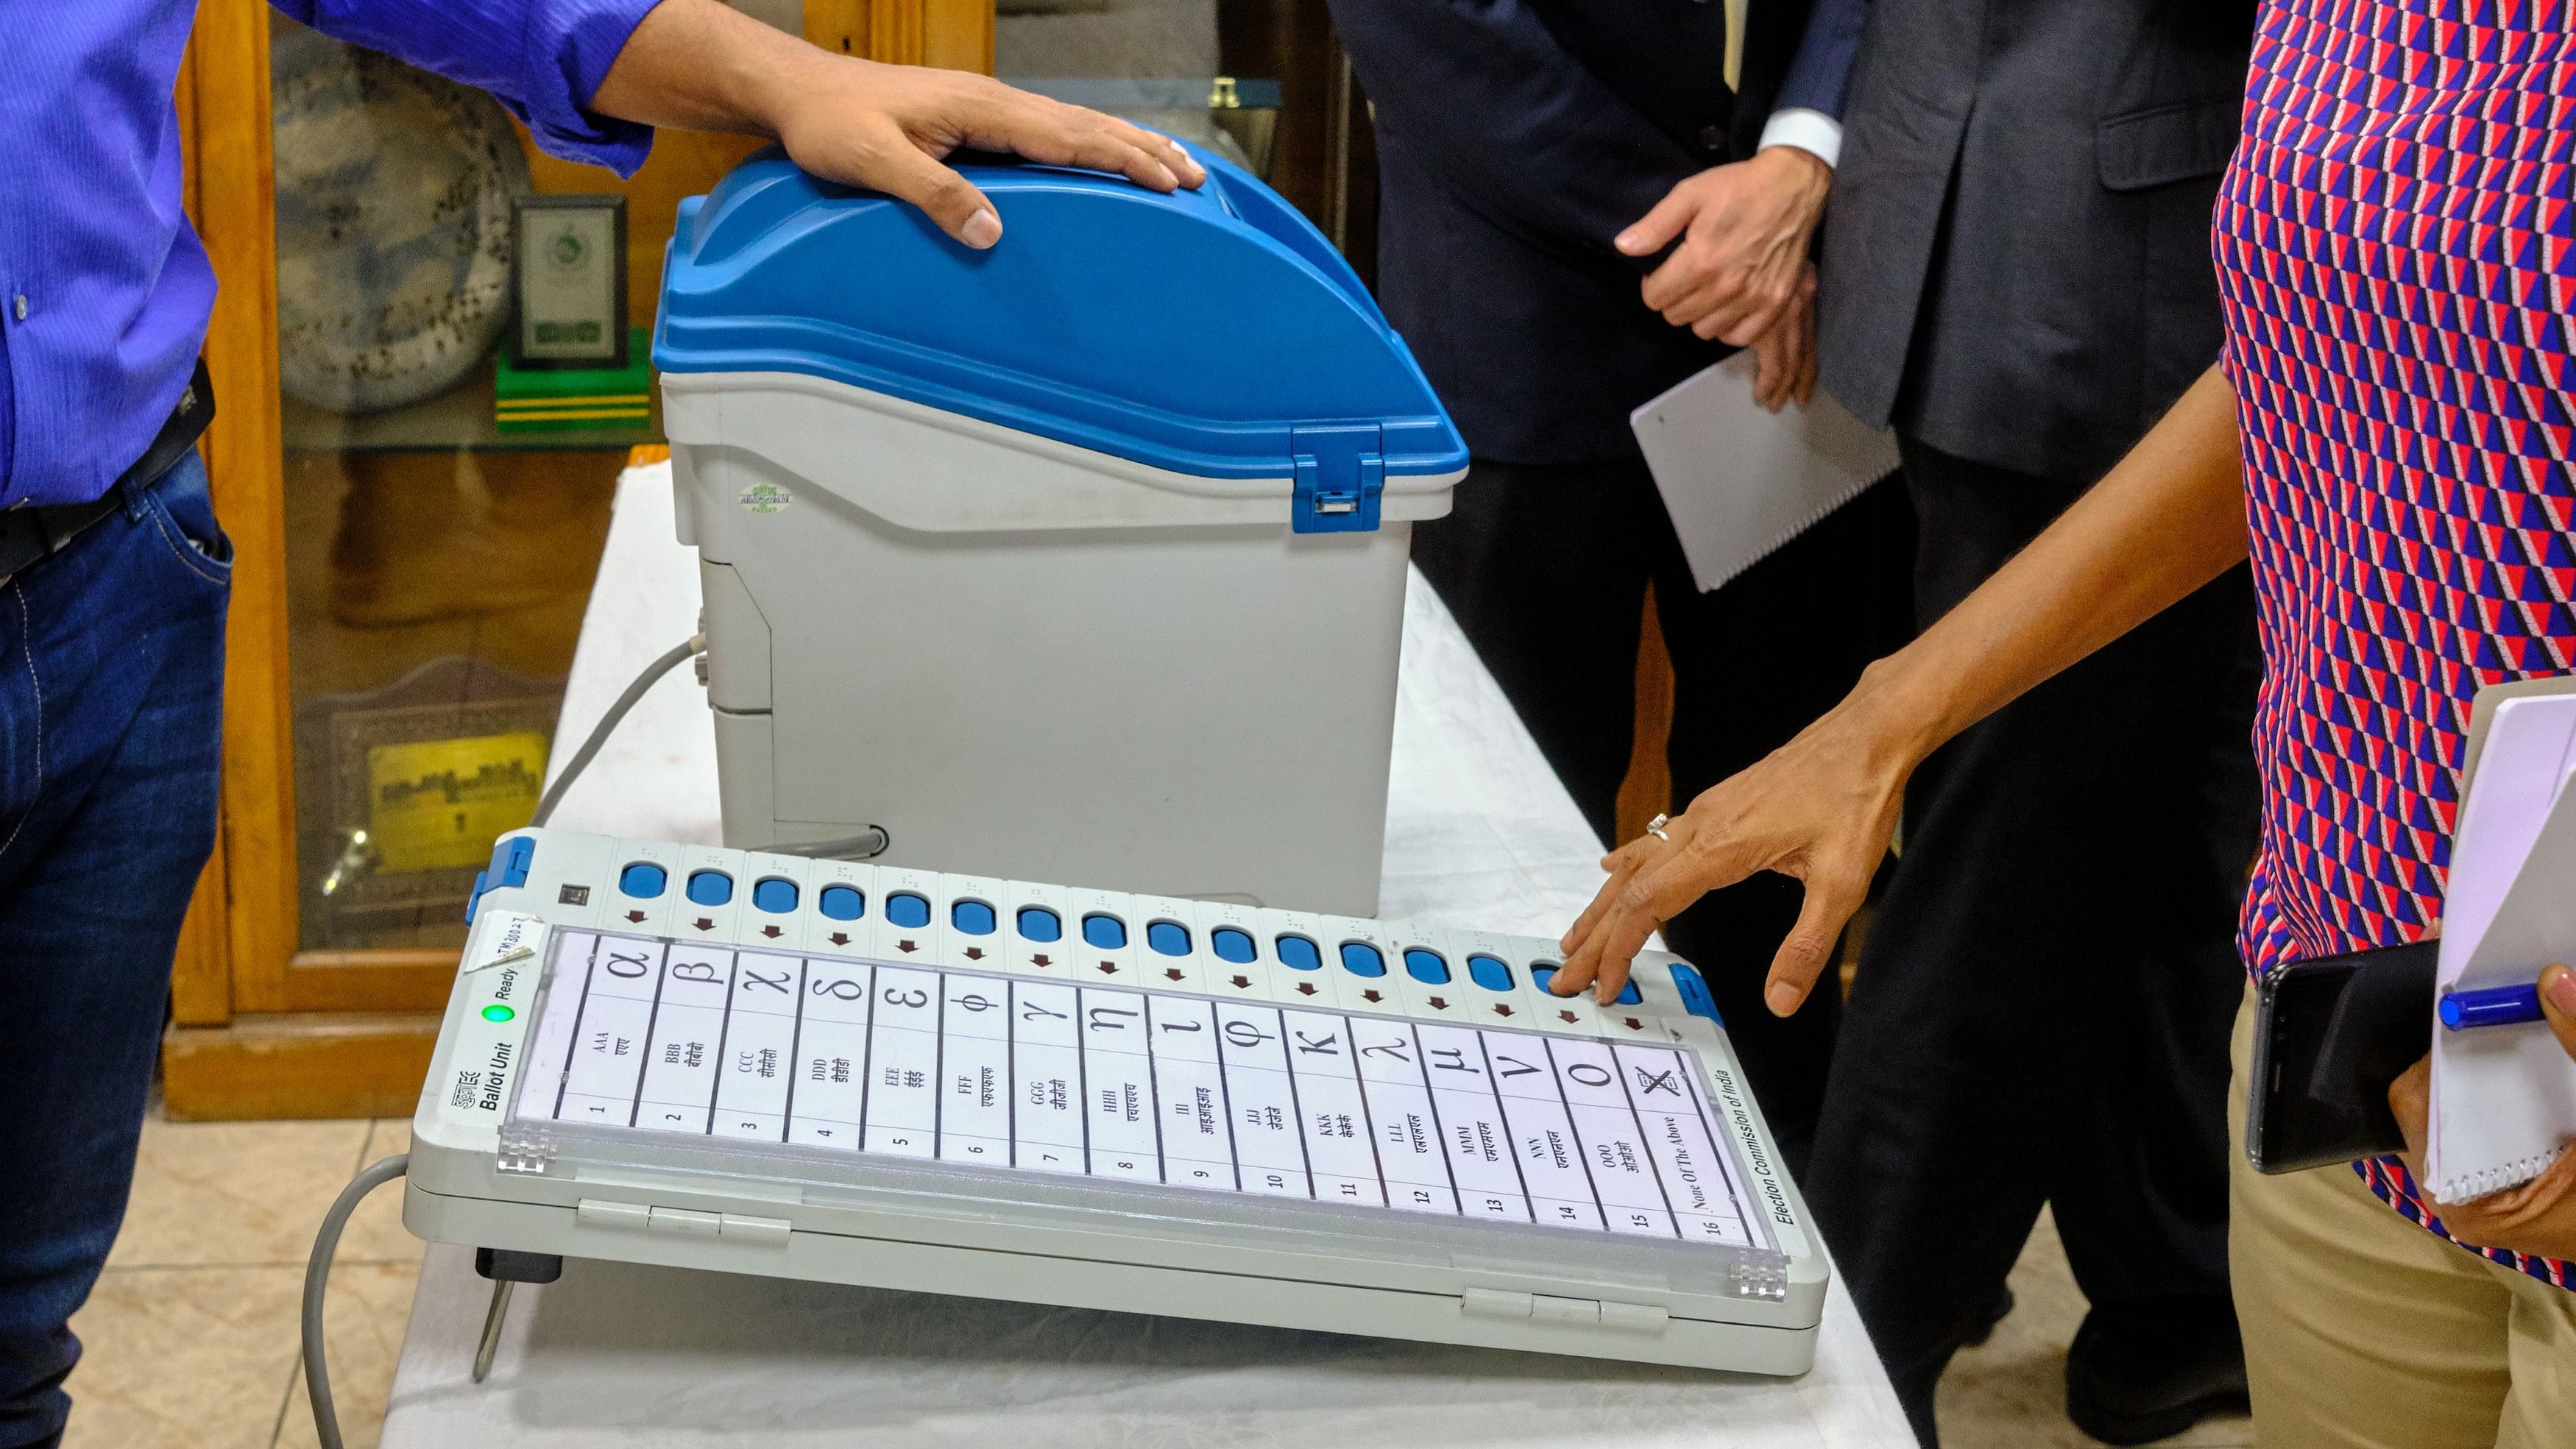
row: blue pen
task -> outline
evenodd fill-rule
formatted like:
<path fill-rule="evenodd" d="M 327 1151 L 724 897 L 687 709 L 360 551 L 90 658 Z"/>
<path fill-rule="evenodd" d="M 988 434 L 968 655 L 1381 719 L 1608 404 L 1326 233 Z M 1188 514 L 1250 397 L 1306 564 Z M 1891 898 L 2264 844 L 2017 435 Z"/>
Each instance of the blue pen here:
<path fill-rule="evenodd" d="M 2436 1011 L 2446 1029 L 2457 1030 L 2535 1022 L 2544 1019 L 2537 981 L 2519 985 L 2447 992 L 2440 1000 Z"/>

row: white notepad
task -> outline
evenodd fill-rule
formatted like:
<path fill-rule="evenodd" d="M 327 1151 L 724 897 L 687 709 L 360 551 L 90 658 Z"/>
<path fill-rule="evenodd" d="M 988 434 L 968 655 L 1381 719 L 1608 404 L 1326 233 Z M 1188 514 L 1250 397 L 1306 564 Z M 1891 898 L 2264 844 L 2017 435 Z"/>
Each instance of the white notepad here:
<path fill-rule="evenodd" d="M 1712 591 L 1781 547 L 1898 466 L 1892 435 L 1867 427 L 1820 391 L 1809 405 L 1767 412 L 1753 400 L 1754 358 L 1747 350 L 1705 369 L 1632 412 L 1632 425 L 1701 591 Z"/>
<path fill-rule="evenodd" d="M 2576 961 L 2576 793 L 2566 789 L 2576 765 L 2576 692 L 2576 681 L 2560 680 L 2550 693 L 2524 688 L 2488 703 L 2472 742 L 2470 776 L 2453 842 L 2437 979 L 2439 990 L 2527 984 L 2552 962 Z M 2459 1202 L 2529 1181 L 2546 1169 L 2576 1134 L 2576 1066 L 2544 1023 L 2453 1031 L 2433 1029 L 2431 1100 L 2424 1176 L 2437 1203 Z"/>

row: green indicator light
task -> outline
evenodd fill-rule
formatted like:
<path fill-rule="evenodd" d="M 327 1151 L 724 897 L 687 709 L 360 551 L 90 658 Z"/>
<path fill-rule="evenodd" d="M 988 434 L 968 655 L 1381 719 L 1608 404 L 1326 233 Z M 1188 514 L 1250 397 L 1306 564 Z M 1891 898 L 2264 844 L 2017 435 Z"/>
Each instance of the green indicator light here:
<path fill-rule="evenodd" d="M 515 1012 L 509 1005 L 495 1004 L 483 1008 L 481 1015 L 487 1021 L 495 1023 L 508 1022 L 514 1018 Z"/>

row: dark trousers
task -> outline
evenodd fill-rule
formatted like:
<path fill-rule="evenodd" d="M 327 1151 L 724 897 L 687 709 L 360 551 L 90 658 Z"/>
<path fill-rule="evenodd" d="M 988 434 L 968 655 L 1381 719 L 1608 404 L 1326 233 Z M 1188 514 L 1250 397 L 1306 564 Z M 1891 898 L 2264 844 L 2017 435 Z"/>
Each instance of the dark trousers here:
<path fill-rule="evenodd" d="M 1677 691 L 1667 753 L 1674 809 L 1782 744 L 1847 693 L 1865 665 L 1910 637 L 1911 512 L 1894 479 L 1876 486 L 1714 593 L 1699 594 L 1652 479 L 1641 459 L 1572 466 L 1527 466 L 1478 461 L 1458 488 L 1452 515 L 1417 527 L 1412 552 L 1595 830 L 1606 842 L 1615 836 L 1615 801 L 1633 750 L 1636 660 L 1644 595 L 1651 578 Z M 1822 1097 L 1840 1003 L 1835 991 L 1818 991 L 1793 1019 L 1775 1019 L 1759 1001 L 1762 978 L 1801 901 L 1797 883 L 1767 873 L 1710 896 L 1665 927 L 1671 948 L 1704 968 L 1733 1042 L 1792 1172 L 1802 1167 Z"/>
<path fill-rule="evenodd" d="M 2043 1202 L 2051 1204 L 2075 1276 L 2094 1307 L 2225 1298 L 2228 1035 L 2245 983 L 2232 935 L 2259 820 L 2249 729 L 2260 668 L 2248 576 L 2242 566 L 1965 733 L 1928 759 L 1908 785 L 1900 860 L 1876 909 L 1846 1012 L 1805 1192 L 1922 1443 L 1935 1446 L 1934 1387 L 1954 1352 L 1985 1320 Z M 1908 441 L 1902 457 L 1920 525 L 1919 610 L 1927 623 L 1949 609 L 2041 530 L 2080 489 L 1947 456 Z"/>
<path fill-rule="evenodd" d="M 126 487 L 123 508 L 94 523 L 63 550 L 0 583 L 0 1058 L 10 1065 L 0 1096 L 0 1446 L 56 1443 L 70 1402 L 61 1387 L 79 1352 L 66 1321 L 88 1296 L 122 1220 L 163 1019 L 174 945 L 191 892 L 214 841 L 229 550 L 215 526 L 202 465 L 191 451 L 153 487 Z"/>

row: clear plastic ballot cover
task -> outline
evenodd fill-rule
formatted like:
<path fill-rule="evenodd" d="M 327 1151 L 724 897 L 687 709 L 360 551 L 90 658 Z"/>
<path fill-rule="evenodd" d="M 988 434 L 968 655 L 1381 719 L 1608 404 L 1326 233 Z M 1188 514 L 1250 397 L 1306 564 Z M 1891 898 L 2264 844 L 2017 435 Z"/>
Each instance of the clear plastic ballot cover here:
<path fill-rule="evenodd" d="M 801 1198 L 943 1217 L 1150 1232 L 1146 1236 L 1399 1261 L 1479 1259 L 1612 1280 L 1631 1277 L 1732 1296 L 1781 1281 L 1787 1267 L 1690 1052 L 1659 1044 L 1481 1027 L 907 964 L 567 929 L 554 930 L 504 1142 L 541 1140 L 551 1161 L 802 1189 Z"/>

